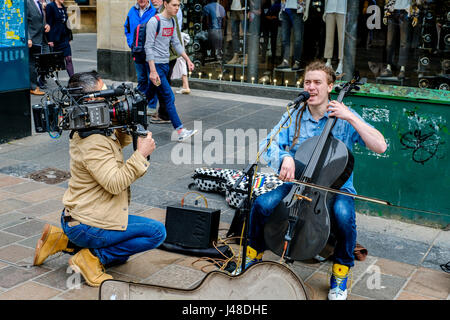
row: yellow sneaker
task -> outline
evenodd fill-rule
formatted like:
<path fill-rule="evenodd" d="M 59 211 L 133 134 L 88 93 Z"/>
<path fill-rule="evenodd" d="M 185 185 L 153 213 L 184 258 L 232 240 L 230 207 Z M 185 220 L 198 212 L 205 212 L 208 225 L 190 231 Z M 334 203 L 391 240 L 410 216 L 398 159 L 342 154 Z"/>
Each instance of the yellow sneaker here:
<path fill-rule="evenodd" d="M 333 266 L 332 274 L 330 280 L 330 289 L 328 295 L 329 300 L 347 300 L 347 282 L 349 271 L 349 267 L 347 266 L 335 263 Z"/>
<path fill-rule="evenodd" d="M 245 270 L 246 270 L 251 266 L 256 263 L 262 261 L 263 253 L 264 252 L 259 253 L 254 249 L 249 246 L 247 246 L 247 250 L 245 266 Z M 240 264 L 232 273 L 232 275 L 237 275 L 241 273 L 242 269 Z"/>

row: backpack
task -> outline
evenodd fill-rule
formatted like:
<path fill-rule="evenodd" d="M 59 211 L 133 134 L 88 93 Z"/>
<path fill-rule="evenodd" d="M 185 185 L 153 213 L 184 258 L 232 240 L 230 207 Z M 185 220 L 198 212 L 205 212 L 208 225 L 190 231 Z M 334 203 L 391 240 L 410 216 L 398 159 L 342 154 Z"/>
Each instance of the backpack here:
<path fill-rule="evenodd" d="M 133 43 L 131 49 L 133 60 L 137 63 L 145 63 L 146 61 L 145 45 L 146 39 L 146 32 L 147 22 L 138 25 L 135 30 L 133 36 Z M 155 37 L 159 34 L 160 28 L 160 17 L 157 15 L 153 16 L 157 19 L 157 28 L 156 32 Z M 173 27 L 175 26 L 174 19 L 172 18 Z"/>

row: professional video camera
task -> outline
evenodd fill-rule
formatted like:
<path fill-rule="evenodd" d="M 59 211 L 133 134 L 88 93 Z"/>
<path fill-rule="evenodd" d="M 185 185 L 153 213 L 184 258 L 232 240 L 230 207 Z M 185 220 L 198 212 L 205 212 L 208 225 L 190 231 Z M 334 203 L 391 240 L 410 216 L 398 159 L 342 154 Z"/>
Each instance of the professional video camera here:
<path fill-rule="evenodd" d="M 47 77 L 51 76 L 59 87 L 50 94 L 46 94 L 40 103 L 32 106 L 35 130 L 40 133 L 47 132 L 51 135 L 56 132 L 59 136 L 63 130 L 71 130 L 86 133 L 108 129 L 122 128 L 129 131 L 134 136 L 138 135 L 147 136 L 147 100 L 137 89 L 133 90 L 133 85 L 123 83 L 116 88 L 88 93 L 82 92 L 82 88 L 69 88 L 61 86 L 54 73 L 65 69 L 63 52 L 51 52 L 53 53 L 39 54 L 35 55 L 38 74 Z"/>

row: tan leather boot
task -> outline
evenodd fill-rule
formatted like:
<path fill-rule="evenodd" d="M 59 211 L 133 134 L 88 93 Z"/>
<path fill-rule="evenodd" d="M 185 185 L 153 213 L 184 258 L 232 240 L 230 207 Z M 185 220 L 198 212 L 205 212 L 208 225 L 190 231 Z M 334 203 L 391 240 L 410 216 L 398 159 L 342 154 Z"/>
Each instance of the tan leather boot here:
<path fill-rule="evenodd" d="M 69 240 L 62 229 L 52 225 L 46 224 L 43 229 L 43 232 L 41 237 L 38 241 L 36 245 L 34 260 L 33 265 L 37 266 L 42 264 L 49 256 L 62 251 L 70 252 L 74 250 L 67 248 L 67 245 Z"/>
<path fill-rule="evenodd" d="M 109 279 L 114 279 L 111 275 L 106 274 L 105 270 L 98 257 L 94 256 L 89 249 L 86 248 L 79 251 L 79 252 L 69 259 L 69 263 L 75 271 L 81 273 L 88 285 L 95 287 L 100 286 L 102 282 Z"/>
<path fill-rule="evenodd" d="M 30 93 L 34 95 L 43 95 L 46 93 L 42 91 L 41 91 L 39 87 L 35 87 L 37 88 L 33 90 L 30 90 Z"/>

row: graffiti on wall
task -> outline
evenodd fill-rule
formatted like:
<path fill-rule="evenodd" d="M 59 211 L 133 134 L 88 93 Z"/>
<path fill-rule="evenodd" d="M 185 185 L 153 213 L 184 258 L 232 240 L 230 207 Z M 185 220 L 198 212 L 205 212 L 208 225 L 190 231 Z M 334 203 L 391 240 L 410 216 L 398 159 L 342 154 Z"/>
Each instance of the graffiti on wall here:
<path fill-rule="evenodd" d="M 404 109 L 404 113 L 408 119 L 409 130 L 405 132 L 400 132 L 400 142 L 404 149 L 410 151 L 412 160 L 423 165 L 428 161 L 434 158 L 438 159 L 442 159 L 444 155 L 441 146 L 445 144 L 445 142 L 440 132 L 447 132 L 447 129 L 445 121 L 441 116 L 424 116 L 419 115 L 417 107 L 412 110 L 408 110 Z"/>

